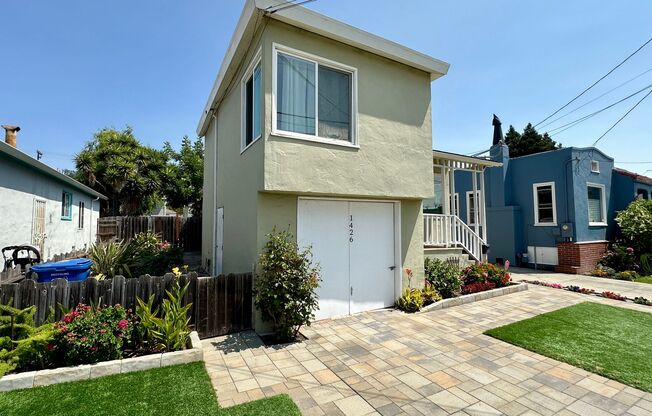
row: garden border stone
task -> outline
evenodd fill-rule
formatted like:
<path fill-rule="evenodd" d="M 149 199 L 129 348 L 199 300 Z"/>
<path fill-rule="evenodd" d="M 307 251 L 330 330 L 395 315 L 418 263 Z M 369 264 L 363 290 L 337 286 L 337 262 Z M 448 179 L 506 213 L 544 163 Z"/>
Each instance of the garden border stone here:
<path fill-rule="evenodd" d="M 202 345 L 197 332 L 193 331 L 190 335 L 191 348 L 185 350 L 166 353 L 153 354 L 130 358 L 102 362 L 90 365 L 84 365 L 26 372 L 6 375 L 0 378 L 0 392 L 48 385 L 61 383 L 78 381 L 110 375 L 156 368 L 199 361 L 203 361 L 203 352 Z"/>
<path fill-rule="evenodd" d="M 452 298 L 444 299 L 424 307 L 417 313 L 423 313 L 438 310 L 470 303 L 477 301 L 484 300 L 499 296 L 528 290 L 528 283 L 516 283 L 509 286 L 461 296 Z"/>

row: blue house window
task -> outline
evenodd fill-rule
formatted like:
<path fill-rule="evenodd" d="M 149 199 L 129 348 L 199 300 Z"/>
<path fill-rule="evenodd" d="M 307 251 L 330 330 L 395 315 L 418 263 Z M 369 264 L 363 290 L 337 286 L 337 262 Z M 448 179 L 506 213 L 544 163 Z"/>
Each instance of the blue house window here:
<path fill-rule="evenodd" d="M 599 225 L 601 226 L 606 225 L 606 211 L 605 190 L 605 186 L 600 184 L 587 184 L 588 210 L 589 225 Z"/>
<path fill-rule="evenodd" d="M 537 183 L 533 185 L 534 213 L 535 220 L 534 223 L 535 226 L 557 226 L 556 207 L 555 186 L 555 182 L 547 182 L 545 183 Z"/>
<path fill-rule="evenodd" d="M 72 193 L 64 191 L 62 191 L 62 202 L 61 215 L 61 219 L 69 221 L 72 220 Z"/>

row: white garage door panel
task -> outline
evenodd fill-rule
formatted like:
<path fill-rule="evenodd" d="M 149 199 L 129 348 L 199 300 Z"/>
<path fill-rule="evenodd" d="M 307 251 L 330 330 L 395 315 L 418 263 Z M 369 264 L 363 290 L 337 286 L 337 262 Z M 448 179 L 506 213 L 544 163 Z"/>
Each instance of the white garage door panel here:
<path fill-rule="evenodd" d="M 346 231 L 348 226 L 348 201 L 299 200 L 297 240 L 300 247 L 305 247 L 311 245 L 315 261 L 320 264 L 322 281 L 317 291 L 319 299 L 319 309 L 316 313 L 316 320 L 349 314 L 349 274 L 348 263 L 349 255 Z"/>
<path fill-rule="evenodd" d="M 377 309 L 392 306 L 394 302 L 395 250 L 394 204 L 390 203 L 360 202 L 350 202 L 350 219 L 353 225 L 352 241 L 350 241 L 350 277 L 352 289 L 351 302 L 351 313 Z"/>

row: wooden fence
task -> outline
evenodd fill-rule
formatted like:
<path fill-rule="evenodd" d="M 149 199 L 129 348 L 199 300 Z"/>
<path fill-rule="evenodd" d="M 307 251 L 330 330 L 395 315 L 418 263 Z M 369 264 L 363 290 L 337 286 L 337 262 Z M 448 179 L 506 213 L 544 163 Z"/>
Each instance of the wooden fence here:
<path fill-rule="evenodd" d="M 201 217 L 194 216 L 185 218 L 172 216 L 121 216 L 119 217 L 103 217 L 98 219 L 97 228 L 97 235 L 98 241 L 108 241 L 112 239 L 130 241 L 136 234 L 149 231 L 159 234 L 163 240 L 182 247 L 187 251 L 196 251 L 201 250 Z"/>
<path fill-rule="evenodd" d="M 192 303 L 189 315 L 191 323 L 202 338 L 217 336 L 252 328 L 253 310 L 252 300 L 253 292 L 253 274 L 223 275 L 212 277 L 197 277 L 196 272 L 176 278 L 173 274 L 157 277 L 147 275 L 136 278 L 126 278 L 122 276 L 99 281 L 92 278 L 79 282 L 70 282 L 64 279 L 57 279 L 48 283 L 37 283 L 29 278 L 18 283 L 0 284 L 0 303 L 7 304 L 11 301 L 12 306 L 22 309 L 33 305 L 37 307 L 35 319 L 37 324 L 44 322 L 52 309 L 55 314 L 55 321 L 61 319 L 62 313 L 59 305 L 66 309 L 72 308 L 80 303 L 105 304 L 109 305 L 120 304 L 135 311 L 137 297 L 146 300 L 153 295 L 155 307 L 160 305 L 166 296 L 165 291 L 171 289 L 177 280 L 181 285 L 190 284 L 184 298 L 184 304 Z"/>

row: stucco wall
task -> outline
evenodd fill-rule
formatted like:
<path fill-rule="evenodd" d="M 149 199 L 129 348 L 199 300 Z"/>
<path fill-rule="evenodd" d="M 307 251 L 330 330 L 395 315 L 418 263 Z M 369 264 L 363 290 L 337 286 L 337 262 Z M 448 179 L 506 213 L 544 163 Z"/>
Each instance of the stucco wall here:
<path fill-rule="evenodd" d="M 93 201 L 95 198 L 48 175 L 44 175 L 25 165 L 3 155 L 0 155 L 0 212 L 0 248 L 7 246 L 28 243 L 32 244 L 32 228 L 35 199 L 44 200 L 46 204 L 45 227 L 46 238 L 42 255 L 45 259 L 76 249 L 83 249 L 95 242 L 97 218 L 99 217 L 99 201 Z M 62 191 L 72 192 L 72 220 L 61 219 Z M 78 229 L 79 201 L 84 202 L 84 228 Z"/>
<path fill-rule="evenodd" d="M 270 21 L 263 36 L 263 44 L 265 107 L 265 132 L 267 140 L 265 148 L 265 190 L 336 195 L 403 198 L 431 198 L 433 191 L 431 148 L 430 79 L 428 74 L 276 21 Z M 272 118 L 272 42 L 277 43 L 357 68 L 358 72 L 358 149 L 275 136 L 270 135 Z"/>

